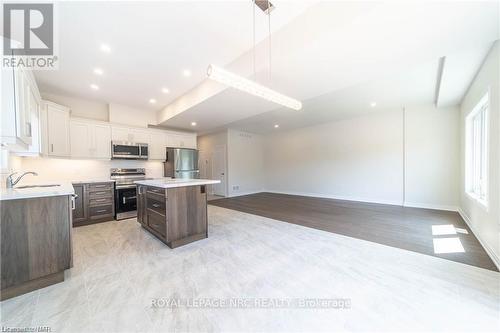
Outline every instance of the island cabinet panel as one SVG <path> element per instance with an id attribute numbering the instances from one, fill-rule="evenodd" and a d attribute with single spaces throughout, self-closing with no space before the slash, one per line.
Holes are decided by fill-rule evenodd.
<path id="1" fill-rule="evenodd" d="M 139 196 L 138 205 L 138 220 L 144 228 L 160 239 L 170 247 L 174 248 L 207 237 L 207 200 L 205 186 L 188 186 L 165 189 L 151 186 L 143 187 L 140 185 L 138 189 Z"/>
<path id="2" fill-rule="evenodd" d="M 167 211 L 169 216 L 168 225 L 169 242 L 171 247 L 177 247 L 189 242 L 207 237 L 207 219 L 206 194 L 204 190 L 204 186 L 188 186 L 168 189 Z"/>
<path id="3" fill-rule="evenodd" d="M 71 243 L 71 196 L 56 196 L 39 198 L 2 201 L 1 214 L 1 299 L 5 299 L 43 287 L 64 280 L 64 270 L 70 268 L 72 262 Z"/>

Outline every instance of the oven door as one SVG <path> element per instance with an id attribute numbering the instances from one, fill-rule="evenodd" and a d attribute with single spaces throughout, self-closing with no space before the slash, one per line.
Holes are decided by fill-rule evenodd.
<path id="1" fill-rule="evenodd" d="M 140 157 L 140 146 L 138 145 L 122 144 L 117 143 L 113 143 L 112 148 L 112 158 L 117 159 L 139 159 Z"/>
<path id="2" fill-rule="evenodd" d="M 137 216 L 137 202 L 136 185 L 131 185 L 133 186 L 122 188 L 115 188 L 115 203 L 116 219 L 131 218 Z"/>

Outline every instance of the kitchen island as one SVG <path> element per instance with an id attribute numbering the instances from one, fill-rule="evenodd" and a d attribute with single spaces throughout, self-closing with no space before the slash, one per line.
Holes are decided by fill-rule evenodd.
<path id="1" fill-rule="evenodd" d="M 175 248 L 208 237 L 207 202 L 207 185 L 220 183 L 220 180 L 198 179 L 183 179 L 159 178 L 159 179 L 135 181 L 137 188 L 137 218 L 142 227 L 148 231 L 170 247 Z"/>

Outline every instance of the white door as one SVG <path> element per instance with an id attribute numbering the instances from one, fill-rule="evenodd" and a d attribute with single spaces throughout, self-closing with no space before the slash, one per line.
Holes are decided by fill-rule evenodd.
<path id="1" fill-rule="evenodd" d="M 91 129 L 91 125 L 87 123 L 75 121 L 71 121 L 70 126 L 71 150 L 71 157 L 78 158 L 88 158 L 92 157 L 91 148 L 91 135 L 92 137 Z"/>
<path id="2" fill-rule="evenodd" d="M 100 159 L 111 159 L 111 130 L 110 126 L 104 125 L 93 125 L 92 145 L 93 157 Z"/>
<path id="3" fill-rule="evenodd" d="M 212 165 L 212 179 L 220 180 L 221 183 L 213 185 L 212 190 L 214 195 L 226 196 L 226 177 L 227 179 L 226 170 L 226 146 L 218 146 L 212 153 L 211 163 Z"/>
<path id="4" fill-rule="evenodd" d="M 48 154 L 52 156 L 69 156 L 70 152 L 69 115 L 69 111 L 60 109 L 49 104 L 47 107 L 47 115 L 48 137 Z"/>
<path id="5" fill-rule="evenodd" d="M 211 177 L 210 162 L 210 155 L 208 154 L 204 151 L 199 151 L 198 154 L 198 162 L 199 172 L 200 178 L 204 179 L 208 179 Z M 211 189 L 208 193 L 212 193 Z"/>

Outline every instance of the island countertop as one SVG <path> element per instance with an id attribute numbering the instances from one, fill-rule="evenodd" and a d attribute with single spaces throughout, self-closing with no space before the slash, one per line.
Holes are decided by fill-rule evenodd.
<path id="1" fill-rule="evenodd" d="M 166 177 L 164 178 L 159 178 L 147 180 L 141 180 L 133 182 L 136 184 L 155 187 L 169 189 L 167 188 L 172 188 L 192 186 L 208 185 L 213 184 L 217 184 L 221 182 L 220 180 L 202 179 L 186 179 L 170 178 Z"/>

